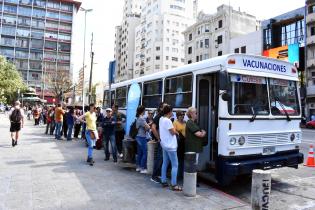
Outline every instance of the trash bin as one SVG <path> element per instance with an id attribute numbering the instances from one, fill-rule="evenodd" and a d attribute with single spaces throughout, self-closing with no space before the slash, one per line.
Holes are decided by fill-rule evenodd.
<path id="1" fill-rule="evenodd" d="M 135 163 L 135 158 L 136 154 L 137 144 L 136 140 L 135 140 L 131 138 L 126 137 L 123 141 L 123 162 L 131 163 Z"/>

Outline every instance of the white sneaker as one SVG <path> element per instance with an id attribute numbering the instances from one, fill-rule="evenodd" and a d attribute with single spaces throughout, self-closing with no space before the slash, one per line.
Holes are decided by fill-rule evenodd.
<path id="1" fill-rule="evenodd" d="M 144 169 L 139 172 L 142 174 L 147 174 L 148 173 L 147 169 Z"/>
<path id="2" fill-rule="evenodd" d="M 140 172 L 141 170 L 142 169 L 137 167 L 136 170 L 136 172 Z"/>
<path id="3" fill-rule="evenodd" d="M 120 155 L 119 153 L 119 157 L 122 158 L 123 156 L 122 152 Z"/>

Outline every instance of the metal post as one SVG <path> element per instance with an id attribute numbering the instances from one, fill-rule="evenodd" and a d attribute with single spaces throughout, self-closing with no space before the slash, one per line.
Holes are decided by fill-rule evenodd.
<path id="1" fill-rule="evenodd" d="M 93 68 L 94 57 L 93 46 L 93 34 L 92 32 L 91 47 L 91 67 L 90 71 L 89 86 L 89 97 L 88 101 L 90 105 L 91 102 L 92 92 L 92 84 Z"/>
<path id="2" fill-rule="evenodd" d="M 85 12 L 84 28 L 84 41 L 83 56 L 83 68 L 82 66 L 83 72 L 83 76 L 81 77 L 83 77 L 82 81 L 83 79 L 82 95 L 82 106 L 83 112 L 84 114 L 84 109 L 85 105 L 84 100 L 84 78 L 85 62 L 85 55 L 86 39 L 86 21 L 87 13 L 92 11 L 92 9 L 85 9 L 81 7 L 80 10 Z"/>

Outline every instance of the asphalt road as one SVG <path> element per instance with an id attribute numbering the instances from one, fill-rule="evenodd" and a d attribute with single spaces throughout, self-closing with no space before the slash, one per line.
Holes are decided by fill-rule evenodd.
<path id="1" fill-rule="evenodd" d="M 315 168 L 305 167 L 302 163 L 298 169 L 289 168 L 285 168 L 275 169 L 271 170 L 272 178 L 272 182 L 270 202 L 270 209 L 281 210 L 315 210 Z M 218 188 L 222 191 L 238 198 L 247 203 L 250 203 L 251 195 L 251 177 L 244 177 L 240 178 L 231 185 L 225 188 Z M 303 138 L 301 146 L 300 144 L 301 151 L 304 155 L 305 160 L 308 154 L 309 148 L 312 143 L 315 147 L 315 130 L 307 129 L 303 129 L 302 132 Z"/>

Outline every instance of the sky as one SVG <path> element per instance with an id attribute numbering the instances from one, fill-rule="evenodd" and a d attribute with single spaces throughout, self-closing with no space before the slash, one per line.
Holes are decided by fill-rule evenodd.
<path id="1" fill-rule="evenodd" d="M 87 14 L 86 47 L 85 64 L 87 65 L 85 73 L 87 79 L 88 77 L 91 63 L 90 59 L 91 39 L 92 32 L 94 34 L 93 45 L 94 58 L 93 73 L 93 83 L 102 82 L 106 82 L 108 73 L 108 63 L 114 59 L 115 26 L 120 25 L 122 21 L 123 4 L 125 0 L 81 0 L 82 4 L 81 6 L 86 9 L 93 9 L 93 11 Z M 284 13 L 304 6 L 304 0 L 199 0 L 198 10 L 210 14 L 215 13 L 217 7 L 223 4 L 231 5 L 234 9 L 243 11 L 254 16 L 259 20 L 269 19 L 276 16 Z M 84 27 L 84 12 L 80 11 L 76 14 L 75 21 L 73 39 L 73 68 L 74 80 L 77 81 L 79 69 L 83 67 Z"/>

